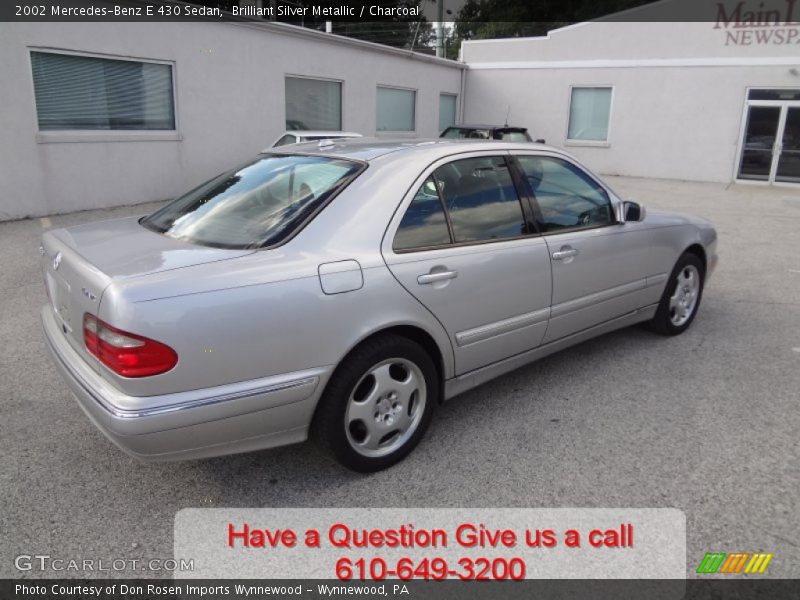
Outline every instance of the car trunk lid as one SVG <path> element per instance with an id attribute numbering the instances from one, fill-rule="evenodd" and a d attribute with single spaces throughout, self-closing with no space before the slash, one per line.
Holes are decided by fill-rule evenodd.
<path id="1" fill-rule="evenodd" d="M 153 232 L 140 225 L 137 218 L 133 217 L 83 225 L 46 232 L 42 238 L 43 271 L 50 303 L 61 329 L 73 347 L 84 356 L 88 356 L 83 339 L 83 318 L 86 313 L 98 316 L 103 293 L 114 280 L 136 277 L 233 258 L 249 254 L 254 250 L 225 250 L 194 245 Z"/>
<path id="2" fill-rule="evenodd" d="M 232 250 L 197 245 L 173 238 L 146 228 L 139 223 L 139 216 L 82 225 L 53 231 L 53 235 L 106 275 L 114 279 L 134 277 L 243 256 L 252 253 L 253 249 Z"/>

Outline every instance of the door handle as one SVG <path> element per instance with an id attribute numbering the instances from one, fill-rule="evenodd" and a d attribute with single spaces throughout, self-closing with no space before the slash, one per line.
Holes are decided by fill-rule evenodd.
<path id="1" fill-rule="evenodd" d="M 562 260 L 573 257 L 579 254 L 578 249 L 566 247 L 558 251 L 552 253 L 552 258 L 555 260 Z"/>
<path id="2" fill-rule="evenodd" d="M 422 285 L 431 284 L 442 281 L 456 278 L 458 275 L 458 271 L 445 271 L 443 272 L 437 272 L 420 275 L 417 277 L 418 284 Z"/>

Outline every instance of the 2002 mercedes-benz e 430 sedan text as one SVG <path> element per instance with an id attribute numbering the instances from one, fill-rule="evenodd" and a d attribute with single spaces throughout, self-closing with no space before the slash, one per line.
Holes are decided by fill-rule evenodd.
<path id="1" fill-rule="evenodd" d="M 89 418 L 118 446 L 141 459 L 162 460 L 212 456 L 301 442 L 311 433 L 346 466 L 363 472 L 385 468 L 407 455 L 420 440 L 438 403 L 528 362 L 604 332 L 643 321 L 662 334 L 679 334 L 689 327 L 700 305 L 704 281 L 716 262 L 716 232 L 708 222 L 691 217 L 645 210 L 634 202 L 625 202 L 570 156 L 554 148 L 499 142 L 361 140 L 300 145 L 264 154 L 201 185 L 145 218 L 125 218 L 45 232 L 41 249 L 49 301 L 41 314 L 48 344 L 59 367 Z"/>

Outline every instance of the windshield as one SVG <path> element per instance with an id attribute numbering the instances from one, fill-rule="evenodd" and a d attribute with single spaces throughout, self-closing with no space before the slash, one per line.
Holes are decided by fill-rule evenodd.
<path id="1" fill-rule="evenodd" d="M 198 244 L 227 248 L 255 248 L 280 243 L 292 235 L 303 222 L 350 182 L 363 168 L 362 164 L 347 160 L 316 156 L 286 155 L 263 155 L 254 161 L 220 175 L 180 197 L 141 221 L 143 226 L 168 236 Z"/>

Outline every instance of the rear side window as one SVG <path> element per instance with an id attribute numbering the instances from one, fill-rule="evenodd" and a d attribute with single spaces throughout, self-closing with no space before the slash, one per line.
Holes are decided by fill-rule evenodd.
<path id="1" fill-rule="evenodd" d="M 439 167 L 421 186 L 406 211 L 395 235 L 393 246 L 394 251 L 404 251 L 448 244 L 452 242 L 463 243 L 513 238 L 526 234 L 527 230 L 520 201 L 505 159 L 501 156 L 475 158 L 458 160 Z"/>
<path id="2" fill-rule="evenodd" d="M 281 243 L 294 233 L 302 223 L 358 175 L 364 167 L 359 162 L 319 156 L 281 155 L 263 155 L 254 161 L 222 174 L 180 197 L 141 221 L 143 226 L 167 236 L 203 245 L 227 248 L 254 248 Z"/>
<path id="3" fill-rule="evenodd" d="M 455 242 L 463 242 L 489 240 L 516 237 L 527 233 L 521 205 L 507 164 L 504 157 L 483 157 L 458 160 L 439 167 L 434 174 L 441 190 L 442 195 L 452 226 Z"/>
<path id="4" fill-rule="evenodd" d="M 566 161 L 552 157 L 536 156 L 518 156 L 517 158 L 533 193 L 542 214 L 543 228 L 548 232 L 564 229 L 585 228 L 603 226 L 614 222 L 611 203 L 605 190 L 578 167 Z"/>
<path id="5" fill-rule="evenodd" d="M 451 240 L 441 200 L 433 177 L 429 177 L 419 189 L 404 215 L 394 239 L 393 250 L 403 250 L 448 244 Z"/>

